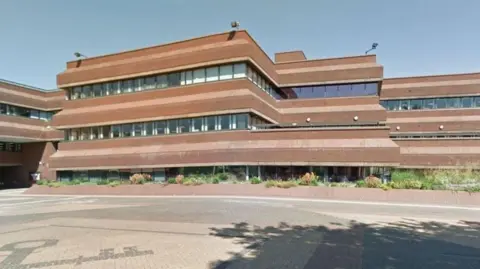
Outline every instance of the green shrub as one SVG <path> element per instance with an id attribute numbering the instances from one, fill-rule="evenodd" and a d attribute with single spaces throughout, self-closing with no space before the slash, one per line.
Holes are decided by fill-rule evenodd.
<path id="1" fill-rule="evenodd" d="M 176 179 L 174 178 L 168 178 L 167 181 L 168 184 L 177 184 Z"/>
<path id="2" fill-rule="evenodd" d="M 296 187 L 297 185 L 298 184 L 294 181 L 282 181 L 272 180 L 268 180 L 267 182 L 266 180 L 265 186 L 268 188 L 272 187 L 283 188 L 287 188 Z"/>
<path id="3" fill-rule="evenodd" d="M 183 179 L 182 184 L 186 186 L 195 186 L 203 184 L 202 180 L 200 180 L 196 178 L 190 177 L 188 177 Z"/>
<path id="4" fill-rule="evenodd" d="M 390 188 L 395 189 L 428 189 L 430 188 L 428 184 L 424 184 L 428 182 L 426 181 L 422 182 L 422 181 L 414 179 L 404 179 L 406 180 L 398 181 L 392 181 L 387 184 Z"/>
<path id="5" fill-rule="evenodd" d="M 381 184 L 380 188 L 385 191 L 390 190 L 393 188 L 388 184 Z"/>
<path id="6" fill-rule="evenodd" d="M 39 180 L 35 182 L 37 183 L 35 184 L 40 185 L 48 185 L 49 182 L 46 180 Z"/>
<path id="7" fill-rule="evenodd" d="M 258 177 L 253 177 L 250 181 L 251 184 L 258 184 L 262 183 L 262 180 Z"/>
<path id="8" fill-rule="evenodd" d="M 81 182 L 80 185 L 98 185 L 97 182 L 92 182 L 89 181 L 85 182 Z"/>
<path id="9" fill-rule="evenodd" d="M 277 184 L 278 189 L 279 188 L 287 188 L 296 187 L 297 185 L 298 184 L 294 181 L 282 181 Z"/>
<path id="10" fill-rule="evenodd" d="M 83 182 L 77 179 L 75 179 L 71 181 L 70 184 L 71 185 L 79 185 Z"/>
<path id="11" fill-rule="evenodd" d="M 265 187 L 269 188 L 274 187 L 276 186 L 276 182 L 278 181 L 272 180 L 267 180 L 265 183 Z"/>
<path id="12" fill-rule="evenodd" d="M 214 184 L 219 184 L 220 183 L 220 179 L 218 177 L 214 177 L 211 182 Z"/>
<path id="13" fill-rule="evenodd" d="M 423 184 L 421 184 L 423 183 L 419 180 L 411 179 L 413 180 L 405 180 L 404 183 L 404 188 L 407 189 L 421 189 Z"/>
<path id="14" fill-rule="evenodd" d="M 53 181 L 49 181 L 51 182 L 48 182 L 47 186 L 55 188 L 58 188 L 65 185 L 66 184 L 64 184 L 61 182 Z"/>
<path id="15" fill-rule="evenodd" d="M 417 180 L 422 181 L 426 178 L 422 170 L 414 170 L 400 169 L 396 169 L 391 172 L 391 180 L 394 181 Z"/>
<path id="16" fill-rule="evenodd" d="M 480 185 L 475 185 L 477 186 L 473 186 L 465 187 L 463 190 L 470 193 L 480 192 Z"/>
<path id="17" fill-rule="evenodd" d="M 427 179 L 435 183 L 435 185 L 443 185 L 447 188 L 451 188 L 451 185 L 455 185 L 480 184 L 480 173 L 477 166 L 468 166 L 463 168 L 455 169 L 442 169 L 426 170 L 425 173 Z"/>
<path id="18" fill-rule="evenodd" d="M 367 187 L 367 185 L 365 181 L 366 180 L 359 180 L 354 183 L 356 183 L 356 187 L 363 188 Z"/>
<path id="19" fill-rule="evenodd" d="M 422 182 L 422 184 L 421 189 L 424 190 L 434 190 L 435 188 L 435 187 L 434 183 L 426 180 Z"/>
<path id="20" fill-rule="evenodd" d="M 107 184 L 111 187 L 115 187 L 121 185 L 121 182 L 119 181 L 112 181 Z"/>
<path id="21" fill-rule="evenodd" d="M 106 180 L 99 180 L 95 183 L 98 185 L 107 185 L 110 183 Z"/>
<path id="22" fill-rule="evenodd" d="M 228 180 L 229 177 L 227 173 L 220 173 L 216 175 L 220 181 L 224 181 Z"/>

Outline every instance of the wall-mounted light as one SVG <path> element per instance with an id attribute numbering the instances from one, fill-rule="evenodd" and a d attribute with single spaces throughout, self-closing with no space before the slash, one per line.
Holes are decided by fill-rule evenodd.
<path id="1" fill-rule="evenodd" d="M 358 116 L 354 116 L 353 119 L 354 121 L 358 121 Z"/>
<path id="2" fill-rule="evenodd" d="M 310 117 L 309 119 L 308 117 L 306 120 L 307 123 L 311 121 Z"/>
<path id="3" fill-rule="evenodd" d="M 400 130 L 400 126 L 396 126 L 396 129 L 397 131 Z"/>
<path id="4" fill-rule="evenodd" d="M 292 126 L 296 126 L 298 124 L 296 123 L 292 123 Z"/>
<path id="5" fill-rule="evenodd" d="M 442 126 L 441 124 L 439 127 L 440 130 L 443 130 L 444 128 L 443 124 Z"/>

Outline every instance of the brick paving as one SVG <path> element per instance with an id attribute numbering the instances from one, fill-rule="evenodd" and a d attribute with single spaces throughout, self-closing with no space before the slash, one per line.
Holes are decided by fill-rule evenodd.
<path id="1" fill-rule="evenodd" d="M 412 208 L 398 213 L 410 216 L 408 222 L 405 217 L 375 214 L 381 207 L 373 207 L 370 211 L 361 207 L 344 205 L 336 208 L 332 205 L 295 202 L 257 201 L 222 199 L 142 199 L 128 198 L 54 197 L 29 197 L 25 200 L 17 200 L 13 197 L 0 197 L 0 268 L 14 269 L 33 268 L 90 268 L 94 269 L 113 268 L 195 269 L 199 268 L 222 269 L 247 269 L 294 268 L 305 269 L 328 268 L 480 268 L 480 224 L 477 220 L 460 224 L 456 221 L 445 222 L 415 219 L 409 215 L 428 215 L 428 209 L 415 212 Z M 471 212 L 460 212 L 450 216 L 475 219 Z M 396 209 L 388 209 L 393 214 Z"/>

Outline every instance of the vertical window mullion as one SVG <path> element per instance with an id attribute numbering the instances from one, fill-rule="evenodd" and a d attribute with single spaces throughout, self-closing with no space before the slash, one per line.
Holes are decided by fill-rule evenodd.
<path id="1" fill-rule="evenodd" d="M 236 129 L 236 115 L 231 115 L 230 118 L 231 116 L 230 123 L 230 129 Z"/>

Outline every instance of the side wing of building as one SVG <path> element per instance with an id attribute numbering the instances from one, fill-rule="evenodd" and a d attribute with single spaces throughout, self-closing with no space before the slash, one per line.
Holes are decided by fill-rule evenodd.
<path id="1" fill-rule="evenodd" d="M 52 117 L 61 109 L 65 94 L 61 91 L 46 91 L 32 87 L 4 80 L 0 80 L 0 180 L 2 187 L 25 186 L 29 184 L 32 174 L 39 173 L 43 176 L 49 178 L 54 177 L 55 173 L 48 167 L 49 156 L 55 152 L 56 143 L 64 138 L 63 131 L 56 130 L 51 124 Z"/>
<path id="2" fill-rule="evenodd" d="M 390 127 L 391 137 L 401 148 L 401 166 L 408 168 L 452 168 L 460 166 L 477 167 L 480 161 L 480 77 L 480 74 L 465 74 L 421 77 L 384 79 L 381 95 L 381 102 L 387 110 L 387 122 Z"/>

